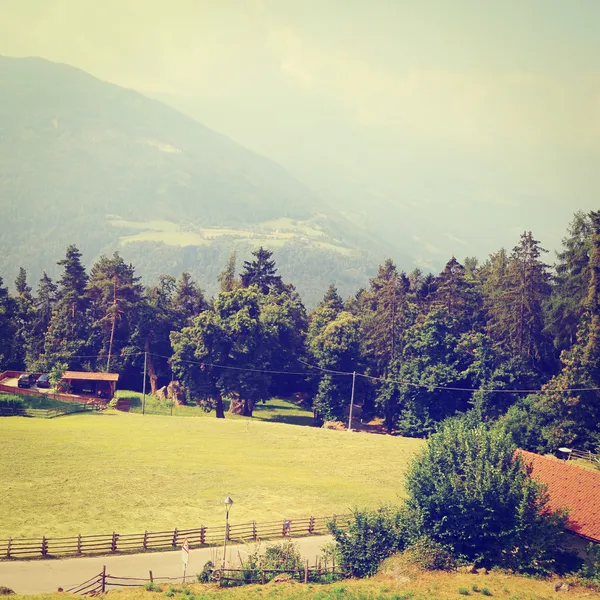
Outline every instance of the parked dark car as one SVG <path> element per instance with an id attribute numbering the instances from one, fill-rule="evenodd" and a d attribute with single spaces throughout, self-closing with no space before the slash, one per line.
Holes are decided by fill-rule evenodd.
<path id="1" fill-rule="evenodd" d="M 37 377 L 33 374 L 27 373 L 23 373 L 18 380 L 18 388 L 28 388 L 35 383 Z"/>
<path id="2" fill-rule="evenodd" d="M 41 374 L 38 378 L 36 383 L 38 388 L 48 388 L 50 387 L 49 374 Z"/>

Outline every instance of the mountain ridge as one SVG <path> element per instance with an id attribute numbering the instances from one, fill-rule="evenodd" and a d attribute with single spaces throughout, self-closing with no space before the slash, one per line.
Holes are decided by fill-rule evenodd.
<path id="1" fill-rule="evenodd" d="M 339 285 L 343 294 L 353 293 L 391 249 L 364 228 L 352 223 L 276 162 L 251 151 L 172 108 L 142 94 L 99 79 L 80 69 L 36 58 L 0 57 L 0 92 L 4 98 L 0 111 L 0 197 L 4 226 L 0 232 L 3 245 L 10 250 L 0 258 L 0 273 L 7 281 L 22 265 L 36 278 L 45 270 L 56 275 L 53 266 L 69 243 L 77 243 L 88 262 L 116 250 L 138 267 L 147 284 L 158 274 L 189 269 L 209 292 L 216 290 L 215 276 L 234 249 L 243 257 L 260 244 L 273 248 L 284 277 L 296 284 L 311 305 L 332 281 Z M 170 223 L 164 235 L 148 234 L 148 222 Z M 411 259 L 405 257 L 405 268 L 412 266 Z M 117 228 L 115 219 L 126 224 Z M 312 262 L 312 273 L 304 268 Z"/>

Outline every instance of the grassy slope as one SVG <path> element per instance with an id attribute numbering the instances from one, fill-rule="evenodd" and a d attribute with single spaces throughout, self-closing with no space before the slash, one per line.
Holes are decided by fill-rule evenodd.
<path id="1" fill-rule="evenodd" d="M 479 575 L 437 572 L 425 572 L 414 570 L 408 574 L 404 569 L 398 570 L 394 564 L 395 557 L 385 563 L 381 573 L 370 579 L 362 580 L 350 580 L 328 585 L 277 584 L 273 583 L 263 586 L 255 585 L 229 589 L 220 589 L 216 586 L 206 586 L 195 584 L 185 586 L 191 591 L 189 596 L 183 594 L 181 585 L 176 586 L 173 600 L 209 599 L 214 600 L 363 600 L 463 600 L 467 598 L 474 600 L 484 600 L 489 597 L 499 600 L 557 600 L 565 596 L 564 592 L 555 592 L 556 580 L 539 580 L 500 573 L 491 573 L 487 575 Z M 164 591 L 168 586 L 162 585 L 163 592 L 152 593 L 140 588 L 130 589 L 124 588 L 117 592 L 110 592 L 106 597 L 122 600 L 157 600 L 165 598 Z M 575 587 L 567 593 L 571 600 L 600 600 L 600 593 L 583 587 Z M 28 597 L 52 600 L 65 600 L 71 596 L 64 594 L 51 594 L 42 596 Z M 18 600 L 19 596 L 10 596 L 14 600 Z M 487 594 L 482 593 L 485 587 Z"/>
<path id="2" fill-rule="evenodd" d="M 345 512 L 355 505 L 374 506 L 395 500 L 402 493 L 403 477 L 408 461 L 423 442 L 419 440 L 333 431 L 245 419 L 183 418 L 110 412 L 103 414 L 80 414 L 48 421 L 15 417 L 0 418 L 0 479 L 3 483 L 3 517 L 0 521 L 0 537 L 61 536 L 79 533 L 132 532 L 221 523 L 223 517 L 222 498 L 229 493 L 236 500 L 231 515 L 233 523 Z"/>

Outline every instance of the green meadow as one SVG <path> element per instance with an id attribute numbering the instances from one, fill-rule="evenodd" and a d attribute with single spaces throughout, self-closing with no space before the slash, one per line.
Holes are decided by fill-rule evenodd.
<path id="1" fill-rule="evenodd" d="M 49 420 L 14 417 L 0 418 L 0 480 L 2 487 L 3 517 L 0 521 L 0 538 L 45 536 L 52 537 L 95 533 L 153 531 L 221 524 L 224 517 L 223 498 L 229 494 L 235 500 L 229 517 L 233 523 L 346 513 L 354 506 L 373 507 L 398 500 L 403 494 L 404 472 L 422 440 L 321 429 L 288 424 L 305 420 L 302 410 L 282 401 L 259 409 L 254 418 L 200 418 L 107 411 L 102 413 L 72 415 Z"/>

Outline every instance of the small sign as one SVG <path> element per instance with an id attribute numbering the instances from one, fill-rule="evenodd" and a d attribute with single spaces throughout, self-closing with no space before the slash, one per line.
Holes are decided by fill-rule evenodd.
<path id="1" fill-rule="evenodd" d="M 189 543 L 187 538 L 185 538 L 182 545 L 181 550 L 182 550 L 181 554 L 182 562 L 187 566 L 189 558 Z"/>

